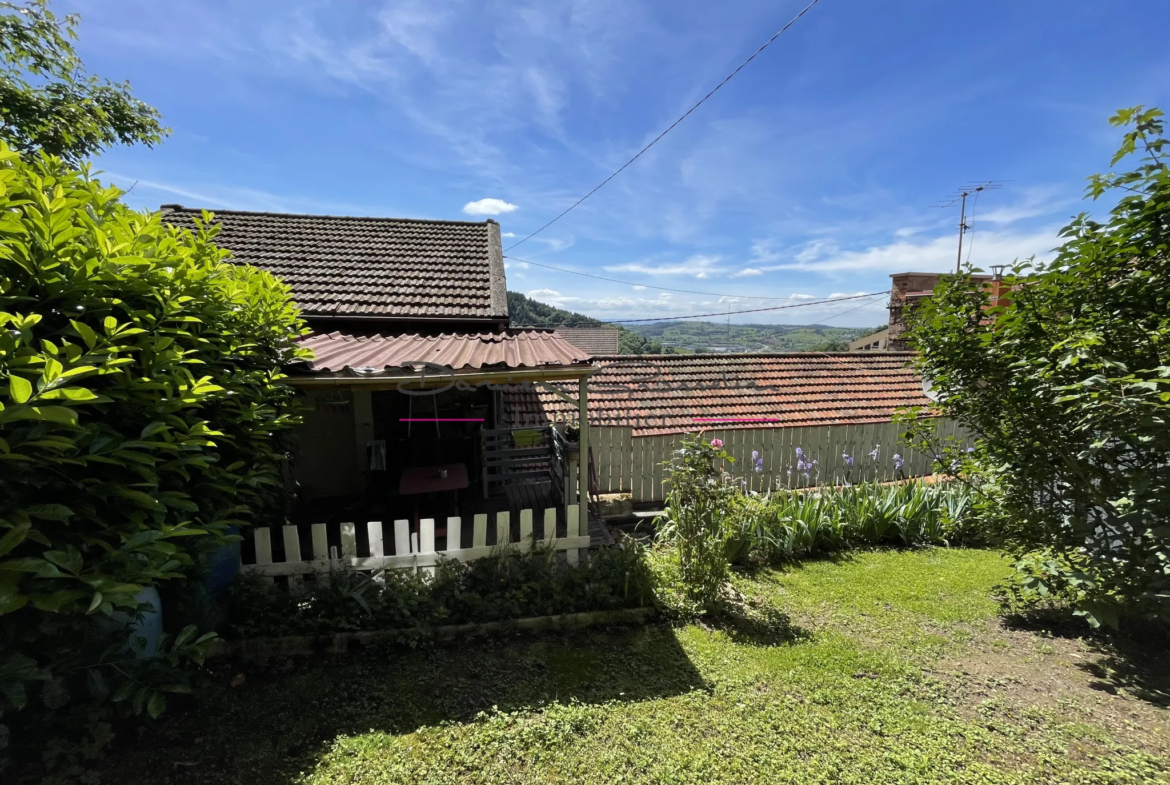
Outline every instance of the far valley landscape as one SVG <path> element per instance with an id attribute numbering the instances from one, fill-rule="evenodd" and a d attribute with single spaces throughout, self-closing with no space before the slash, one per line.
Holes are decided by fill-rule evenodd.
<path id="1" fill-rule="evenodd" d="M 675 353 L 720 353 L 846 351 L 850 341 L 885 328 L 885 323 L 869 328 L 776 324 L 723 324 L 701 321 L 662 321 L 639 324 L 631 327 L 616 325 L 622 332 L 620 345 L 622 354 Z M 509 310 L 513 325 L 540 327 L 582 326 L 612 326 L 600 320 L 545 304 L 515 292 L 508 292 Z"/>

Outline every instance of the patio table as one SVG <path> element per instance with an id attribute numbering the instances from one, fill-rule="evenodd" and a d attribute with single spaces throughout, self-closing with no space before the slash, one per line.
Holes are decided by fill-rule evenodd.
<path id="1" fill-rule="evenodd" d="M 467 468 L 464 463 L 451 463 L 441 465 L 407 468 L 403 470 L 400 481 L 399 492 L 402 496 L 412 495 L 417 496 L 421 494 L 451 492 L 455 497 L 455 515 L 459 516 L 457 491 L 467 488 L 469 484 Z M 419 532 L 419 521 L 418 502 L 416 498 L 414 505 L 414 512 L 412 524 L 412 532 Z M 446 535 L 445 527 L 436 527 L 436 536 Z M 440 477 L 440 469 L 447 469 L 447 477 Z"/>

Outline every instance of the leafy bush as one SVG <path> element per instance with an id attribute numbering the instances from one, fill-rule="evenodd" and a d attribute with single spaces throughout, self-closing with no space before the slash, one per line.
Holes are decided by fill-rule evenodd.
<path id="1" fill-rule="evenodd" d="M 1081 214 L 1060 232 L 1065 241 L 1050 264 L 1027 261 L 1015 264 L 1004 281 L 1011 300 L 991 309 L 987 293 L 966 274 L 943 280 L 913 316 L 910 338 L 919 353 L 919 368 L 938 392 L 942 411 L 974 431 L 979 438 L 977 455 L 1002 510 L 994 528 L 1021 561 L 1020 598 L 1066 597 L 1093 624 L 1116 624 L 1123 613 L 1170 620 L 1170 321 L 1170 181 L 1161 111 L 1138 108 L 1121 111 L 1109 121 L 1115 126 L 1130 126 L 1112 164 L 1140 151 L 1144 158 L 1135 171 L 1091 177 L 1088 196 L 1118 199 L 1105 224 Z"/>
<path id="2" fill-rule="evenodd" d="M 71 696 L 89 694 L 83 678 L 101 661 L 100 651 L 79 651 L 79 642 L 118 612 L 136 614 L 141 589 L 184 578 L 199 551 L 225 541 L 230 526 L 251 524 L 261 509 L 278 509 L 284 453 L 279 437 L 297 422 L 294 392 L 282 383 L 281 366 L 301 356 L 293 341 L 304 330 L 283 286 L 265 272 L 226 263 L 208 223 L 193 233 L 163 226 L 159 216 L 134 212 L 118 202 L 120 193 L 48 156 L 26 161 L 0 145 L 0 617 L 0 709 L 19 712 L 39 692 L 43 708 L 60 702 L 45 695 L 62 678 Z M 15 727 L 32 727 L 27 717 Z"/>
<path id="3" fill-rule="evenodd" d="M 748 545 L 743 552 L 773 563 L 855 547 L 888 544 L 907 546 L 971 543 L 977 540 L 975 510 L 971 503 L 972 492 L 965 484 L 910 482 L 896 485 L 864 484 L 847 487 L 826 487 L 815 490 L 782 490 L 763 495 L 740 495 L 735 501 L 733 517 L 740 538 Z"/>
<path id="4" fill-rule="evenodd" d="M 644 549 L 631 539 L 621 545 L 597 550 L 585 566 L 573 567 L 555 559 L 555 552 L 539 546 L 525 555 L 511 550 L 471 562 L 443 561 L 432 577 L 403 570 L 387 570 L 373 575 L 341 571 L 295 595 L 256 576 L 239 575 L 232 588 L 231 634 L 241 637 L 324 634 L 361 630 L 399 630 L 401 643 L 416 644 L 435 626 L 491 621 L 578 612 L 649 606 L 654 602 L 654 579 L 644 557 Z"/>
<path id="5" fill-rule="evenodd" d="M 662 518 L 661 536 L 676 546 L 681 580 L 691 600 L 702 606 L 713 607 L 727 580 L 729 555 L 734 556 L 739 547 L 733 535 L 731 512 L 736 490 L 719 461 L 731 463 L 735 460 L 724 451 L 720 440 L 705 441 L 701 433 L 687 435 L 666 465 L 666 483 L 669 488 Z"/>

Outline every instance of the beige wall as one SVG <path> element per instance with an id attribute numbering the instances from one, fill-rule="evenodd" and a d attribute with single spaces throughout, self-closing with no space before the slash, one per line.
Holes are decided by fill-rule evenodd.
<path id="1" fill-rule="evenodd" d="M 352 393 L 345 393 L 351 402 L 347 410 L 338 412 L 322 411 L 316 402 L 320 395 L 331 401 L 338 397 L 336 393 L 309 390 L 303 400 L 308 408 L 303 417 L 304 423 L 296 429 L 297 449 L 296 477 L 306 498 L 354 494 L 359 491 L 360 474 L 357 464 L 355 425 L 355 410 Z"/>

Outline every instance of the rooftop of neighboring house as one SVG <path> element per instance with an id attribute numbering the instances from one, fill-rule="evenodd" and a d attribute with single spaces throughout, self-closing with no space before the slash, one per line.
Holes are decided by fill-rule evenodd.
<path id="1" fill-rule="evenodd" d="M 901 406 L 930 406 L 920 379 L 909 366 L 914 354 L 901 352 L 866 352 L 862 353 L 792 353 L 724 355 L 654 355 L 594 357 L 594 365 L 600 369 L 590 377 L 588 398 L 591 426 L 632 426 L 634 437 L 671 434 L 707 428 L 774 428 L 834 425 L 859 425 L 887 422 Z M 505 393 L 508 413 L 516 427 L 572 418 L 572 408 L 552 393 L 541 390 L 511 390 Z M 575 384 L 558 384 L 564 391 L 576 396 Z"/>
<path id="2" fill-rule="evenodd" d="M 612 327 L 557 327 L 556 332 L 563 338 L 591 355 L 615 355 L 619 353 L 620 335 L 620 330 Z"/>
<path id="3" fill-rule="evenodd" d="M 506 324 L 508 314 L 500 229 L 496 221 L 472 222 L 390 218 L 307 215 L 215 209 L 214 220 L 222 227 L 214 243 L 230 251 L 234 259 L 273 273 L 292 288 L 294 298 L 307 320 L 345 319 L 351 321 L 469 321 Z M 161 207 L 166 223 L 192 230 L 204 210 L 172 204 Z"/>

